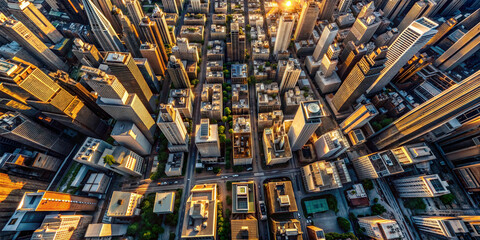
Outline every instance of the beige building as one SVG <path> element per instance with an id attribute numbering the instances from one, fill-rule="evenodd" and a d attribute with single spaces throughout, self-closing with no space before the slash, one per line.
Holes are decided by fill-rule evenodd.
<path id="1" fill-rule="evenodd" d="M 234 240 L 257 240 L 259 239 L 258 234 L 258 220 L 253 217 L 249 217 L 246 219 L 237 219 L 231 220 L 231 239 Z"/>
<path id="2" fill-rule="evenodd" d="M 273 126 L 275 122 L 283 122 L 283 112 L 280 110 L 274 110 L 274 111 L 263 113 L 258 113 L 257 123 L 258 125 L 258 131 L 264 132 L 262 131 L 266 128 L 269 128 Z"/>
<path id="3" fill-rule="evenodd" d="M 176 192 L 159 192 L 161 193 L 156 193 L 155 197 L 155 201 L 154 205 L 153 212 L 159 214 L 164 214 L 173 213 L 174 211 L 174 206 L 176 194 Z"/>
<path id="4" fill-rule="evenodd" d="M 289 138 L 285 131 L 285 127 L 284 123 L 276 123 L 270 128 L 266 128 L 263 132 L 263 138 L 264 154 L 267 165 L 272 165 L 284 163 L 288 162 L 292 157 L 292 151 L 290 145 Z"/>
<path id="5" fill-rule="evenodd" d="M 202 185 L 196 185 L 192 188 L 191 193 L 186 203 L 185 211 L 185 215 L 182 227 L 181 240 L 187 240 L 191 239 L 200 240 L 216 240 L 217 220 L 217 184 L 204 184 Z"/>
<path id="6" fill-rule="evenodd" d="M 281 182 L 269 182 L 266 187 L 266 195 L 268 211 L 270 215 L 285 213 L 290 213 L 297 212 L 298 210 L 293 188 L 291 181 L 285 181 Z"/>
<path id="7" fill-rule="evenodd" d="M 201 123 L 196 126 L 195 137 L 195 143 L 197 147 L 199 153 L 201 157 L 221 157 L 220 148 L 220 144 L 218 136 L 218 124 L 210 124 L 209 119 L 201 119 Z"/>
<path id="8" fill-rule="evenodd" d="M 279 221 L 271 219 L 270 224 L 270 228 L 273 235 L 273 239 L 276 240 L 292 239 L 299 240 L 303 240 L 303 232 L 301 227 L 301 223 L 297 219 L 293 219 L 283 220 Z"/>
<path id="9" fill-rule="evenodd" d="M 165 167 L 165 174 L 170 177 L 173 176 L 180 176 L 182 175 L 182 171 L 184 158 L 184 152 L 179 152 L 177 153 L 170 153 Z"/>
<path id="10" fill-rule="evenodd" d="M 234 115 L 233 120 L 233 134 L 232 138 L 233 148 L 233 165 L 245 165 L 252 164 L 252 143 L 251 128 L 250 115 Z"/>
<path id="11" fill-rule="evenodd" d="M 168 101 L 168 103 L 172 105 L 174 108 L 178 110 L 182 118 L 188 118 L 192 119 L 193 109 L 194 95 L 193 91 L 189 88 L 184 88 L 186 89 L 171 89 L 170 91 L 170 95 Z"/>
<path id="12" fill-rule="evenodd" d="M 223 113 L 223 101 L 222 84 L 204 84 L 201 94 L 201 105 L 200 112 L 202 118 L 207 118 L 217 120 L 221 120 Z"/>
<path id="13" fill-rule="evenodd" d="M 143 195 L 134 193 L 117 191 L 114 191 L 111 197 L 109 205 L 107 212 L 107 217 L 129 217 L 138 216 L 141 210 L 139 208 Z"/>
<path id="14" fill-rule="evenodd" d="M 341 176 L 349 176 L 344 179 L 350 180 L 350 176 L 343 160 L 338 160 L 343 162 L 340 164 L 336 164 L 333 162 L 321 161 L 315 162 L 301 168 L 302 175 L 306 191 L 311 192 L 319 192 L 343 187 Z"/>
<path id="15" fill-rule="evenodd" d="M 400 228 L 398 224 L 395 220 L 386 219 L 379 216 L 370 216 L 368 217 L 363 217 L 358 219 L 358 222 L 361 228 L 365 229 L 364 234 L 374 239 L 379 240 L 384 240 L 403 239 L 403 232 Z"/>

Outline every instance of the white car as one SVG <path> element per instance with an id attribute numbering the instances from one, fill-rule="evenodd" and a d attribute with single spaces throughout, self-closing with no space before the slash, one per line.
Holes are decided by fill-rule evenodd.
<path id="1" fill-rule="evenodd" d="M 224 179 L 228 178 L 228 176 L 223 176 L 220 178 Z"/>
<path id="2" fill-rule="evenodd" d="M 232 175 L 232 177 L 238 177 L 240 175 L 234 174 L 236 175 Z"/>

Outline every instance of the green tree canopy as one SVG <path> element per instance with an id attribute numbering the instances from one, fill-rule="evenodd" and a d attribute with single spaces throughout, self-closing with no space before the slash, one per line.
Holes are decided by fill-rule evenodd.
<path id="1" fill-rule="evenodd" d="M 111 166 L 112 165 L 115 163 L 115 158 L 111 155 L 105 155 L 104 160 L 105 163 Z"/>

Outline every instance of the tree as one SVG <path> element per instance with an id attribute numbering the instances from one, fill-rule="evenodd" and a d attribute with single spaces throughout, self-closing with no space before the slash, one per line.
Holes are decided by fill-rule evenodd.
<path id="1" fill-rule="evenodd" d="M 228 85 L 225 89 L 230 92 L 232 90 L 231 86 Z"/>
<path id="2" fill-rule="evenodd" d="M 218 174 L 219 173 L 221 169 L 218 167 L 214 167 L 213 169 L 213 173 L 216 174 Z"/>
<path id="3" fill-rule="evenodd" d="M 366 191 L 367 190 L 373 190 L 374 188 L 374 187 L 373 183 L 371 179 L 366 179 L 362 181 L 362 184 Z"/>
<path id="4" fill-rule="evenodd" d="M 225 127 L 221 125 L 219 126 L 218 127 L 218 132 L 219 134 L 223 134 L 225 129 Z"/>
<path id="5" fill-rule="evenodd" d="M 226 104 L 228 100 L 229 99 L 225 96 L 224 95 L 223 100 L 224 104 Z"/>
<path id="6" fill-rule="evenodd" d="M 443 204 L 448 205 L 452 204 L 454 202 L 455 198 L 456 197 L 452 194 L 451 193 L 444 195 L 440 196 L 440 200 L 441 200 Z"/>
<path id="7" fill-rule="evenodd" d="M 355 234 L 350 232 L 348 233 L 340 233 L 330 232 L 325 234 L 326 240 L 345 240 L 349 239 L 351 240 L 355 240 L 359 239 L 354 235 Z"/>
<path id="8" fill-rule="evenodd" d="M 386 212 L 386 210 L 384 206 L 380 204 L 375 204 L 371 206 L 372 215 L 379 215 L 385 212 Z"/>
<path id="9" fill-rule="evenodd" d="M 227 181 L 226 184 L 227 191 L 231 191 L 232 189 L 232 181 Z"/>
<path id="10" fill-rule="evenodd" d="M 349 220 L 345 218 L 341 217 L 337 217 L 337 222 L 340 228 L 345 232 L 349 231 L 351 227 L 350 224 Z"/>
<path id="11" fill-rule="evenodd" d="M 148 240 L 152 240 L 156 238 L 153 233 L 149 230 L 146 231 L 142 233 L 144 234 L 141 235 L 141 239 Z"/>
<path id="12" fill-rule="evenodd" d="M 230 134 L 233 134 L 234 130 L 230 128 L 229 131 Z"/>
<path id="13" fill-rule="evenodd" d="M 228 116 L 231 115 L 231 111 L 229 107 L 225 107 L 224 111 L 224 115 Z"/>
<path id="14" fill-rule="evenodd" d="M 228 94 L 227 91 L 224 90 L 223 93 L 224 96 Z"/>
<path id="15" fill-rule="evenodd" d="M 222 122 L 226 123 L 228 121 L 228 117 L 226 116 L 222 116 Z M 225 98 L 224 96 L 224 100 L 225 102 Z"/>
<path id="16" fill-rule="evenodd" d="M 104 162 L 109 165 L 111 166 L 112 165 L 115 163 L 115 158 L 111 155 L 106 155 L 104 158 Z"/>
<path id="17" fill-rule="evenodd" d="M 230 195 L 227 195 L 226 197 L 226 201 L 227 205 L 231 205 L 232 203 L 232 199 Z"/>
<path id="18" fill-rule="evenodd" d="M 219 138 L 221 143 L 225 143 L 226 141 L 226 135 L 224 134 L 219 134 Z"/>
<path id="19" fill-rule="evenodd" d="M 404 206 L 407 208 L 414 210 L 418 209 L 420 210 L 424 210 L 426 209 L 426 205 L 422 199 L 420 198 L 411 198 L 406 201 L 404 201 Z"/>
<path id="20" fill-rule="evenodd" d="M 139 229 L 139 223 L 137 222 L 134 223 L 128 226 L 127 231 L 127 235 L 132 236 L 136 235 Z"/>

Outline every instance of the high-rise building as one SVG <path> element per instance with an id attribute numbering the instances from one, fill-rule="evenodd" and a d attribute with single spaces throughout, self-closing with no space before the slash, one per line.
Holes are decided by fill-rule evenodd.
<path id="1" fill-rule="evenodd" d="M 480 22 L 472 28 L 462 36 L 439 57 L 435 60 L 434 65 L 441 70 L 445 71 L 449 71 L 456 67 L 477 52 L 480 48 Z"/>
<path id="2" fill-rule="evenodd" d="M 27 104 L 53 120 L 82 133 L 88 136 L 104 137 L 109 127 L 77 97 L 71 94 L 56 83 L 51 78 L 38 68 L 26 62 L 16 61 L 0 61 L 0 79 L 2 86 L 2 91 L 4 97 L 18 101 L 23 104 Z"/>
<path id="3" fill-rule="evenodd" d="M 161 39 L 163 38 L 158 26 L 156 22 L 155 21 L 151 21 L 149 17 L 144 17 L 141 21 L 139 27 L 141 35 L 145 42 L 149 42 L 155 44 L 159 49 L 159 54 L 163 63 L 167 63 L 168 62 L 168 58 L 166 52 L 164 41 Z"/>
<path id="4" fill-rule="evenodd" d="M 152 92 L 130 53 L 112 52 L 107 52 L 105 59 L 104 64 L 107 65 L 113 75 L 115 75 L 128 92 L 129 93 L 135 93 L 145 106 L 149 112 L 153 112 L 156 107 Z"/>
<path id="5" fill-rule="evenodd" d="M 172 48 L 172 54 L 176 57 L 180 59 L 194 62 L 198 62 L 199 58 L 197 47 L 193 45 L 190 45 L 188 39 L 186 38 L 178 38 L 177 41 L 177 45 L 173 47 Z"/>
<path id="6" fill-rule="evenodd" d="M 185 214 L 181 230 L 181 240 L 195 240 L 197 239 L 212 240 L 216 239 L 217 233 L 216 225 L 217 221 L 217 198 L 218 194 L 217 189 L 218 188 L 217 184 L 200 184 L 195 186 L 190 190 L 190 195 L 186 201 L 185 206 L 185 212 L 180 214 Z"/>
<path id="7" fill-rule="evenodd" d="M 316 152 L 318 159 L 328 159 L 337 158 L 347 150 L 350 146 L 346 137 L 342 133 L 341 129 L 337 129 L 326 133 L 322 135 L 315 140 L 314 144 Z"/>
<path id="8" fill-rule="evenodd" d="M 397 179 L 393 181 L 394 186 L 400 197 L 405 198 L 415 198 L 438 197 L 450 193 L 450 192 L 447 188 L 448 184 L 446 181 L 442 181 L 437 173 L 432 175 L 427 175 L 413 176 Z"/>
<path id="9" fill-rule="evenodd" d="M 397 27 L 397 28 L 399 32 L 403 32 L 412 22 L 419 18 L 424 17 L 430 17 L 431 12 L 433 11 L 436 5 L 437 4 L 433 1 L 425 0 L 422 0 L 415 2 L 415 4 L 411 7 L 409 11 Z"/>
<path id="10" fill-rule="evenodd" d="M 316 23 L 316 19 L 317 19 L 320 11 L 317 3 L 313 1 L 311 1 L 303 5 L 302 11 L 299 18 L 296 30 L 295 29 L 294 39 L 299 41 L 302 40 L 308 40 L 311 36 Z"/>
<path id="11" fill-rule="evenodd" d="M 385 177 L 404 172 L 404 170 L 395 152 L 390 150 L 378 152 L 363 156 L 353 160 L 353 165 L 358 176 L 360 180 L 367 179 L 375 179 Z"/>
<path id="12" fill-rule="evenodd" d="M 245 35 L 241 34 L 240 33 L 240 28 L 238 23 L 231 23 L 230 27 L 231 29 L 231 56 L 228 57 L 230 57 L 232 61 L 243 61 L 245 56 Z"/>
<path id="13" fill-rule="evenodd" d="M 370 86 L 377 78 L 380 73 L 383 69 L 386 61 L 387 47 L 380 47 L 375 51 L 368 55 L 363 57 L 355 66 L 346 78 L 332 99 L 332 102 L 337 111 L 343 111 L 348 109 Z"/>
<path id="14" fill-rule="evenodd" d="M 430 39 L 424 47 L 424 49 L 429 46 L 431 46 L 435 45 L 439 41 L 458 24 L 456 19 L 452 17 L 440 25 L 437 29 L 438 32 Z"/>
<path id="15" fill-rule="evenodd" d="M 287 63 L 287 65 L 280 84 L 280 93 L 284 93 L 289 90 L 295 88 L 296 85 L 302 70 L 299 63 L 297 59 L 290 58 Z"/>
<path id="16" fill-rule="evenodd" d="M 64 193 L 39 190 L 36 192 L 26 192 L 23 196 L 14 214 L 10 218 L 9 222 L 4 226 L 3 231 L 33 231 L 40 227 L 46 216 L 60 212 L 92 212 L 97 208 L 98 199 L 87 197 L 83 197 Z M 53 226 L 51 226 L 53 231 Z"/>
<path id="17" fill-rule="evenodd" d="M 338 3 L 338 0 L 322 0 L 318 2 L 320 11 L 319 16 L 320 20 L 331 20 L 334 12 Z"/>
<path id="18" fill-rule="evenodd" d="M 139 208 L 142 201 L 140 200 L 144 197 L 142 195 L 137 193 L 129 192 L 114 191 L 111 196 L 110 202 L 106 214 L 108 217 L 123 218 L 127 218 L 137 216 L 141 213 Z"/>
<path id="19" fill-rule="evenodd" d="M 144 16 L 144 15 L 140 1 L 136 0 L 125 0 L 125 6 L 126 6 L 129 17 L 132 22 L 137 29 L 138 31 L 138 26 L 139 26 Z"/>
<path id="20" fill-rule="evenodd" d="M 178 59 L 174 56 L 170 56 L 170 60 L 168 64 L 168 68 L 166 70 L 167 74 L 166 74 L 170 79 L 172 82 L 174 87 L 177 88 L 187 88 L 191 87 L 189 79 L 184 66 L 180 59 Z"/>
<path id="21" fill-rule="evenodd" d="M 340 124 L 340 126 L 344 133 L 348 133 L 352 130 L 362 127 L 378 114 L 377 110 L 372 104 L 368 103 L 363 105 L 358 108 L 348 117 Z"/>
<path id="22" fill-rule="evenodd" d="M 465 189 L 470 192 L 479 192 L 480 190 L 480 163 L 472 163 L 474 164 L 470 164 L 463 166 L 455 168 L 454 171 L 462 183 Z"/>
<path id="23" fill-rule="evenodd" d="M 135 93 L 129 94 L 125 88 L 115 76 L 106 74 L 106 73 L 100 70 L 84 66 L 80 70 L 84 72 L 83 80 L 101 97 L 97 100 L 97 104 L 117 121 L 129 121 L 134 123 L 142 132 L 144 136 L 148 139 L 151 144 L 154 140 L 155 122 L 144 105 L 140 100 Z"/>
<path id="24" fill-rule="evenodd" d="M 20 21 L 29 29 L 40 39 L 45 42 L 49 42 L 54 44 L 58 42 L 64 38 L 60 33 L 42 13 L 36 8 L 34 4 L 30 2 L 25 0 L 21 0 L 16 4 L 10 4 L 10 13 L 14 16 L 16 20 Z"/>
<path id="25" fill-rule="evenodd" d="M 380 75 L 367 91 L 368 94 L 372 94 L 377 92 L 384 88 L 405 64 L 438 32 L 434 29 L 439 25 L 427 18 L 420 18 L 409 25 L 388 48 L 387 59 L 385 66 Z"/>
<path id="26" fill-rule="evenodd" d="M 279 164 L 288 162 L 292 157 L 292 151 L 290 147 L 290 144 L 287 133 L 285 131 L 285 127 L 284 123 L 277 122 L 270 128 L 265 128 L 263 132 L 263 147 L 266 161 L 266 165 L 270 166 L 275 164 Z"/>
<path id="27" fill-rule="evenodd" d="M 364 44 L 356 45 L 355 45 L 353 41 L 349 41 L 344 49 L 339 58 L 342 60 L 342 64 L 338 67 L 337 73 L 341 79 L 345 79 L 352 70 L 357 63 L 367 54 L 367 48 Z"/>
<path id="28" fill-rule="evenodd" d="M 373 143 L 380 149 L 395 145 L 401 145 L 414 139 L 426 133 L 447 122 L 462 113 L 478 105 L 480 100 L 480 70 L 473 74 L 459 83 L 451 87 L 415 108 L 411 110 L 395 121 L 390 125 L 376 134 L 372 139 Z"/>
<path id="29" fill-rule="evenodd" d="M 168 26 L 165 18 L 165 14 L 161 8 L 156 4 L 154 6 L 153 12 L 151 15 L 150 20 L 155 21 L 158 28 L 162 37 L 162 40 L 165 45 L 170 45 L 168 46 L 173 47 L 175 44 L 175 40 L 173 39 Z"/>
<path id="30" fill-rule="evenodd" d="M 95 5 L 103 14 L 110 23 L 114 29 L 119 35 L 120 33 L 121 35 L 122 31 L 120 24 L 118 24 L 117 20 L 116 22 L 112 14 L 113 6 L 111 0 L 92 0 L 92 1 Z"/>
<path id="31" fill-rule="evenodd" d="M 407 6 L 409 2 L 412 2 L 409 0 L 388 0 L 383 9 L 384 15 L 384 17 L 389 19 L 392 21 L 393 21 L 398 17 L 396 16 L 401 15 Z"/>
<path id="32" fill-rule="evenodd" d="M 104 51 L 115 51 L 124 52 L 125 49 L 122 43 L 118 37 L 110 22 L 108 20 L 103 14 L 95 5 L 91 0 L 82 0 L 83 2 L 84 9 L 87 14 L 90 25 L 92 27 L 92 31 L 96 39 Z"/>
<path id="33" fill-rule="evenodd" d="M 340 0 L 339 4 L 338 5 L 338 11 L 341 13 L 346 13 L 348 9 L 349 9 L 352 4 L 352 0 Z"/>
<path id="34" fill-rule="evenodd" d="M 69 215 L 53 214 L 45 216 L 42 223 L 40 227 L 34 231 L 32 235 L 31 240 L 51 240 L 72 239 L 70 240 L 78 239 L 82 239 L 84 236 L 88 226 L 92 220 L 92 216 L 88 215 Z"/>
<path id="35" fill-rule="evenodd" d="M 158 126 L 169 142 L 168 148 L 172 152 L 177 152 L 181 151 L 185 152 L 188 151 L 188 134 L 185 126 L 178 110 L 174 109 L 172 105 L 163 105 L 163 103 L 160 107 L 160 111 L 157 123 Z"/>
<path id="36" fill-rule="evenodd" d="M 344 187 L 343 186 L 340 175 L 348 175 L 348 179 L 350 179 L 349 173 L 346 170 L 346 166 L 343 160 L 339 160 L 334 162 L 328 162 L 324 160 L 321 161 L 313 162 L 301 168 L 301 174 L 305 189 L 307 192 L 312 193 L 320 192 L 340 188 Z"/>
<path id="37" fill-rule="evenodd" d="M 61 69 L 60 70 L 68 71 L 68 66 L 56 55 L 32 32 L 21 22 L 8 17 L 0 13 L 0 31 L 3 31 L 10 38 L 18 43 L 35 57 L 37 58 L 51 70 L 54 71 Z"/>
<path id="38" fill-rule="evenodd" d="M 102 55 L 95 46 L 95 45 L 83 42 L 81 39 L 75 37 L 74 42 L 74 46 L 72 50 L 73 53 L 77 58 L 81 64 L 86 65 L 92 67 L 99 67 L 99 66 L 103 61 L 103 57 Z"/>
<path id="39" fill-rule="evenodd" d="M 313 101 L 309 101 L 301 102 L 296 113 L 291 126 L 288 133 L 288 137 L 290 141 L 290 144 L 292 151 L 300 150 L 304 145 L 310 138 L 320 125 L 322 120 L 320 119 L 325 116 L 319 100 L 315 100 Z"/>
<path id="40" fill-rule="evenodd" d="M 159 81 L 154 72 L 153 68 L 151 67 L 147 58 L 136 58 L 134 59 L 136 64 L 153 93 L 158 94 L 160 90 L 160 86 Z"/>
<path id="41" fill-rule="evenodd" d="M 457 216 L 459 217 L 451 216 L 413 216 L 412 219 L 413 223 L 422 234 L 433 237 L 443 239 L 468 239 L 475 238 L 479 233 L 478 229 L 480 226 L 478 223 L 480 216 Z"/>
<path id="42" fill-rule="evenodd" d="M 289 46 L 294 25 L 295 21 L 295 19 L 292 14 L 284 13 L 280 18 L 277 30 L 276 38 L 274 47 L 273 52 L 274 54 L 278 54 L 279 52 L 286 51 Z"/>
<path id="43" fill-rule="evenodd" d="M 386 219 L 379 216 L 370 216 L 358 218 L 358 223 L 362 229 L 365 229 L 364 234 L 371 238 L 378 240 L 389 240 L 400 239 L 404 238 L 403 233 L 398 224 L 395 220 Z"/>
<path id="44" fill-rule="evenodd" d="M 201 10 L 201 1 L 199 0 L 191 0 L 192 11 L 195 13 L 199 13 Z"/>
<path id="45" fill-rule="evenodd" d="M 320 60 L 324 55 L 327 52 L 328 48 L 333 42 L 338 32 L 338 27 L 336 23 L 331 23 L 324 27 L 324 28 L 315 48 L 313 55 L 313 60 L 316 61 Z"/>
<path id="46" fill-rule="evenodd" d="M 129 52 L 135 57 L 140 57 L 140 54 L 139 49 L 140 43 L 139 34 L 137 30 L 137 27 L 135 27 L 127 16 L 123 14 L 123 13 L 120 9 L 115 6 L 114 7 L 112 11 L 114 17 L 119 23 L 121 27 L 122 31 L 122 39 L 124 42 Z"/>
<path id="47" fill-rule="evenodd" d="M 113 129 L 112 128 L 111 136 L 115 141 L 128 148 L 143 156 L 150 154 L 152 146 L 148 140 L 134 123 L 129 121 L 117 121 Z"/>
<path id="48" fill-rule="evenodd" d="M 164 7 L 165 12 L 170 13 L 179 13 L 179 9 L 176 3 L 176 0 L 162 0 L 162 4 Z"/>
<path id="49" fill-rule="evenodd" d="M 200 124 L 196 126 L 195 137 L 195 143 L 199 152 L 201 157 L 221 157 L 220 147 L 220 143 L 218 135 L 218 124 L 210 124 L 209 119 L 202 118 Z"/>
<path id="50" fill-rule="evenodd" d="M 157 45 L 148 42 L 144 42 L 140 47 L 140 52 L 143 57 L 147 59 L 153 70 L 156 76 L 157 75 L 165 75 L 166 65 L 164 61 L 162 60 L 160 50 Z"/>
<path id="51" fill-rule="evenodd" d="M 348 34 L 344 40 L 345 43 L 347 43 L 352 40 L 356 45 L 365 44 L 370 41 L 370 40 L 379 27 L 381 22 L 380 19 L 380 15 L 378 12 L 374 12 L 374 13 L 361 18 L 359 16 L 356 20 L 354 24 L 351 28 Z"/>

